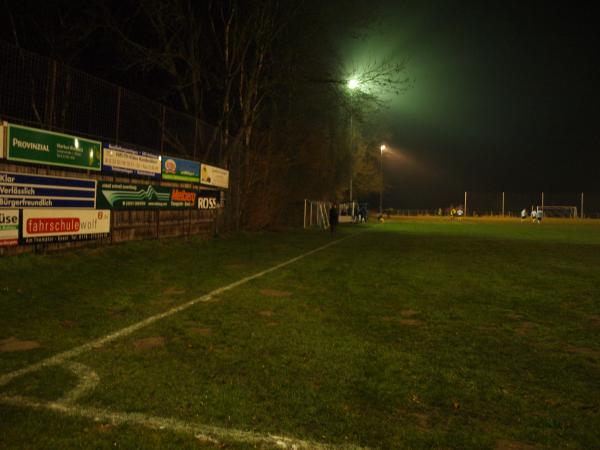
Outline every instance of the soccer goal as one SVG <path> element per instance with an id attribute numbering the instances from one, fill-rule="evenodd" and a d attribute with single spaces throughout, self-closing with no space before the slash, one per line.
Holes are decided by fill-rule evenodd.
<path id="1" fill-rule="evenodd" d="M 541 209 L 545 217 L 556 218 L 577 218 L 577 206 L 548 205 L 542 206 L 537 206 L 537 209 Z"/>

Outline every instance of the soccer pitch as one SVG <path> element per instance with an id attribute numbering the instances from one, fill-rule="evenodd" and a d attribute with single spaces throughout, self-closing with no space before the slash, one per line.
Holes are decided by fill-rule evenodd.
<path id="1" fill-rule="evenodd" d="M 462 222 L 407 219 L 378 224 L 340 227 L 334 238 L 322 231 L 246 234 L 206 242 L 199 239 L 144 242 L 45 256 L 29 255 L 0 261 L 0 448 L 233 448 L 281 448 L 350 449 L 442 448 L 479 449 L 596 448 L 600 440 L 600 222 L 547 220 L 540 225 L 516 220 L 466 220 Z"/>

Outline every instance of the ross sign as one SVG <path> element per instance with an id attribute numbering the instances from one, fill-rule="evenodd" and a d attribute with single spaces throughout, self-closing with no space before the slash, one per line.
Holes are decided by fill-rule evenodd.
<path id="1" fill-rule="evenodd" d="M 200 180 L 200 164 L 197 162 L 173 157 L 163 156 L 162 159 L 162 178 L 165 180 L 169 180 L 198 183 Z"/>
<path id="2" fill-rule="evenodd" d="M 22 244 L 29 244 L 57 242 L 77 241 L 107 238 L 110 233 L 110 210 L 40 209 L 23 209 Z"/>
<path id="3" fill-rule="evenodd" d="M 69 135 L 27 127 L 9 124 L 7 128 L 7 159 L 12 160 L 59 166 L 65 166 L 97 171 L 101 171 L 101 155 L 102 151 L 100 142 L 81 138 Z"/>
<path id="4" fill-rule="evenodd" d="M 128 149 L 106 143 L 103 143 L 103 170 L 125 173 L 130 175 L 145 176 L 156 178 L 160 178 L 161 174 L 161 160 L 160 156 L 150 153 Z"/>
<path id="5" fill-rule="evenodd" d="M 0 171 L 0 208 L 95 208 L 96 181 L 76 178 L 53 177 L 30 174 L 4 172 Z"/>
<path id="6" fill-rule="evenodd" d="M 198 194 L 197 190 L 161 186 L 99 182 L 97 196 L 99 208 L 122 209 L 183 209 L 196 208 L 196 199 Z"/>
<path id="7" fill-rule="evenodd" d="M 216 209 L 220 207 L 220 191 L 202 190 L 198 192 L 198 198 L 197 205 L 198 209 Z"/>
<path id="8" fill-rule="evenodd" d="M 18 245 L 19 229 L 19 209 L 13 210 L 0 210 L 0 247 Z"/>
<path id="9" fill-rule="evenodd" d="M 208 185 L 227 189 L 229 184 L 229 171 L 227 170 L 205 164 L 201 164 L 201 183 Z"/>

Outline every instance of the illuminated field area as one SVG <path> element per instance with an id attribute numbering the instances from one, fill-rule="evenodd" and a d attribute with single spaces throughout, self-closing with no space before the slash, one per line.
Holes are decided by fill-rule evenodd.
<path id="1" fill-rule="evenodd" d="M 177 240 L 145 242 L 46 256 L 29 255 L 0 261 L 0 448 L 234 448 L 444 448 L 477 449 L 596 448 L 600 439 L 600 225 L 593 221 L 546 221 L 540 225 L 516 220 L 462 221 L 404 219 L 378 224 L 341 227 L 335 237 L 321 231 L 251 234 L 212 240 Z"/>

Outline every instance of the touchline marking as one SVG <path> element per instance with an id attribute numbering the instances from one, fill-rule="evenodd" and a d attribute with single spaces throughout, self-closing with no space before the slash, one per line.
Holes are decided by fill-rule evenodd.
<path id="1" fill-rule="evenodd" d="M 0 403 L 20 407 L 27 407 L 37 410 L 48 410 L 75 417 L 81 417 L 97 421 L 109 422 L 117 425 L 126 424 L 132 424 L 156 430 L 166 430 L 191 435 L 202 441 L 218 444 L 224 441 L 232 441 L 243 442 L 255 445 L 275 447 L 293 450 L 307 449 L 316 450 L 332 450 L 336 449 L 359 450 L 366 450 L 368 449 L 351 444 L 345 445 L 332 445 L 280 436 L 220 427 L 197 423 L 188 422 L 171 418 L 149 416 L 139 413 L 114 412 L 104 409 L 51 401 L 47 402 L 20 396 L 0 396 Z"/>
<path id="2" fill-rule="evenodd" d="M 150 317 L 110 334 L 81 345 L 72 349 L 55 355 L 21 369 L 0 376 L 0 386 L 4 386 L 14 379 L 29 373 L 42 369 L 42 368 L 61 364 L 67 360 L 93 349 L 99 348 L 110 342 L 133 333 L 157 321 L 165 318 L 187 309 L 198 303 L 211 301 L 213 297 L 235 288 L 250 281 L 282 268 L 304 258 L 345 240 L 357 234 L 353 234 L 334 241 L 255 274 L 241 279 L 226 286 L 214 290 L 202 296 L 170 309 L 164 312 Z"/>

